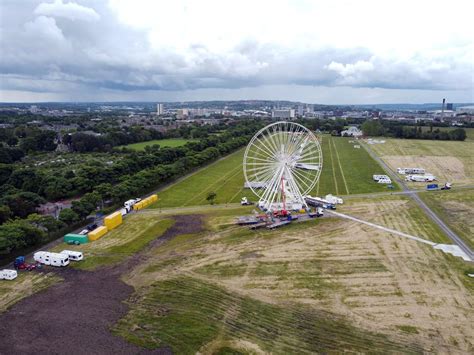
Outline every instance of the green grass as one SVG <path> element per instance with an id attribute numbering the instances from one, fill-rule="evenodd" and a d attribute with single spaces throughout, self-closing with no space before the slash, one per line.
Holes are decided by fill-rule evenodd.
<path id="1" fill-rule="evenodd" d="M 322 135 L 323 167 L 320 180 L 318 184 L 313 190 L 311 194 L 319 196 L 329 194 L 342 195 L 366 193 L 389 191 L 386 185 L 379 184 L 373 181 L 372 175 L 377 174 L 386 174 L 380 166 L 367 152 L 360 144 L 352 138 L 338 137 L 333 137 L 329 135 Z M 400 188 L 394 183 L 395 188 L 394 191 Z M 353 147 L 355 145 L 360 145 L 359 149 Z M 356 143 L 348 143 L 353 140 Z"/>
<path id="2" fill-rule="evenodd" d="M 238 203 L 242 197 L 246 197 L 255 202 L 257 197 L 248 189 L 244 189 L 243 160 L 244 148 L 234 153 L 182 180 L 159 193 L 159 201 L 150 208 L 173 207 L 179 207 L 210 204 L 206 199 L 208 193 L 212 191 L 217 194 L 215 204 Z M 384 173 L 383 169 L 370 157 L 363 147 L 355 150 L 349 138 L 335 137 L 324 135 L 322 141 L 323 161 L 323 168 L 320 181 L 312 191 L 310 195 L 324 195 L 329 193 L 340 195 L 387 191 L 387 186 L 378 184 L 372 180 L 372 175 Z"/>
<path id="3" fill-rule="evenodd" d="M 189 277 L 181 277 L 170 280 L 157 282 L 143 292 L 133 296 L 129 302 L 131 311 L 113 327 L 113 333 L 121 336 L 133 343 L 151 349 L 167 346 L 171 347 L 174 353 L 185 354 L 194 354 L 211 341 L 219 339 L 224 342 L 235 339 L 244 339 L 257 345 L 265 351 L 277 354 L 335 352 L 377 352 L 381 353 L 394 352 L 412 353 L 421 351 L 417 346 L 407 343 L 398 343 L 382 335 L 359 329 L 336 315 L 300 305 L 289 304 L 284 307 L 265 303 L 254 299 L 229 292 L 218 286 Z"/>
<path id="4" fill-rule="evenodd" d="M 102 266 L 115 264 L 121 262 L 125 258 L 134 254 L 144 249 L 148 243 L 160 236 L 175 223 L 173 219 L 164 219 L 157 221 L 149 227 L 136 234 L 133 238 L 126 242 L 121 244 L 117 244 L 104 248 L 94 248 L 94 243 L 90 244 L 92 254 L 87 256 L 82 262 L 71 264 L 71 265 L 79 269 L 90 270 Z M 106 234 L 103 238 L 107 238 Z M 72 245 L 71 248 L 75 248 Z"/>
<path id="5" fill-rule="evenodd" d="M 125 147 L 131 149 L 139 151 L 144 150 L 146 146 L 151 146 L 157 144 L 161 146 L 159 147 L 177 147 L 182 146 L 189 142 L 195 141 L 197 140 L 189 139 L 184 139 L 174 138 L 172 139 L 165 139 L 142 142 L 126 145 L 120 147 Z"/>
<path id="6" fill-rule="evenodd" d="M 456 233 L 474 250 L 474 222 L 472 217 L 474 213 L 474 190 L 467 190 L 453 190 L 447 191 L 425 192 L 419 194 L 423 201 Z"/>
<path id="7" fill-rule="evenodd" d="M 396 327 L 406 333 L 414 334 L 418 334 L 419 333 L 416 327 L 407 325 L 400 325 Z"/>

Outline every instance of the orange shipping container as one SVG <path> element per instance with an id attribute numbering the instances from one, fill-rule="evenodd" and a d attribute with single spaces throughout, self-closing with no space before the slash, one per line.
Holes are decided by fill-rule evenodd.
<path id="1" fill-rule="evenodd" d="M 90 241 L 94 241 L 99 239 L 104 235 L 107 233 L 108 229 L 106 226 L 101 226 L 88 233 L 89 242 Z"/>
<path id="2" fill-rule="evenodd" d="M 104 219 L 104 223 L 108 230 L 111 230 L 115 228 L 121 224 L 122 222 L 122 214 L 119 212 L 121 211 L 117 211 L 108 216 L 107 215 Z"/>

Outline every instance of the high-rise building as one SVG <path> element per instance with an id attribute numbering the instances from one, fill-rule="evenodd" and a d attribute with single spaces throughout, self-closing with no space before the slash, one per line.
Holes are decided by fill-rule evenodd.
<path id="1" fill-rule="evenodd" d="M 176 112 L 176 118 L 179 119 L 184 119 L 188 117 L 189 116 L 189 112 L 188 109 L 184 109 L 186 108 L 182 109 L 178 109 Z"/>
<path id="2" fill-rule="evenodd" d="M 301 117 L 302 115 L 303 117 L 304 111 L 304 106 L 302 105 L 298 105 L 297 114 L 297 115 Z"/>
<path id="3" fill-rule="evenodd" d="M 272 110 L 272 118 L 281 119 L 285 119 L 294 118 L 295 116 L 295 110 L 293 109 L 279 109 L 277 110 Z"/>
<path id="4" fill-rule="evenodd" d="M 164 113 L 164 105 L 159 103 L 158 105 L 157 103 L 157 109 L 156 113 L 159 117 L 159 115 L 163 115 Z"/>

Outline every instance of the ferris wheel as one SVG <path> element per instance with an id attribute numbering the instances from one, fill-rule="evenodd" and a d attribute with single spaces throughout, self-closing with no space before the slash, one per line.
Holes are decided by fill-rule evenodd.
<path id="1" fill-rule="evenodd" d="M 303 126 L 294 122 L 280 121 L 269 125 L 257 132 L 248 145 L 244 154 L 243 167 L 246 187 L 250 188 L 259 199 L 259 207 L 268 211 L 299 209 L 307 206 L 303 197 L 310 193 L 319 179 L 322 168 L 322 151 L 318 140 L 313 133 Z"/>

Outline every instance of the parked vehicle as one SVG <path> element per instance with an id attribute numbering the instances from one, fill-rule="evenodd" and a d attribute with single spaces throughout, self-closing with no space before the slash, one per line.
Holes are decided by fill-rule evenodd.
<path id="1" fill-rule="evenodd" d="M 90 229 L 83 229 L 82 231 L 77 234 L 84 235 L 88 234 L 89 230 Z"/>
<path id="2" fill-rule="evenodd" d="M 48 252 L 42 251 L 41 251 L 34 253 L 33 257 L 35 261 L 40 263 L 42 264 L 61 267 L 66 266 L 69 264 L 69 257 L 66 255 L 59 253 Z"/>
<path id="3" fill-rule="evenodd" d="M 95 224 L 91 224 L 87 226 L 88 231 L 91 231 L 97 228 L 98 226 L 98 225 L 94 223 Z"/>
<path id="4" fill-rule="evenodd" d="M 79 251 L 64 250 L 59 253 L 62 254 L 66 255 L 70 258 L 68 259 L 74 261 L 79 261 L 83 260 L 83 253 Z"/>
<path id="5" fill-rule="evenodd" d="M 338 197 L 331 194 L 329 194 L 325 196 L 325 200 L 329 202 L 329 203 L 336 204 L 343 204 L 343 199 Z"/>
<path id="6" fill-rule="evenodd" d="M 428 185 L 427 185 L 426 189 L 429 191 L 433 190 L 437 190 L 439 188 L 438 185 L 439 184 L 430 184 Z"/>
<path id="7" fill-rule="evenodd" d="M 241 205 L 252 205 L 253 203 L 248 200 L 247 197 L 243 197 L 241 200 Z"/>
<path id="8" fill-rule="evenodd" d="M 386 177 L 384 178 L 382 178 L 377 181 L 380 184 L 392 184 L 392 182 L 390 178 Z"/>
<path id="9" fill-rule="evenodd" d="M 4 279 L 5 280 L 12 280 L 16 278 L 17 278 L 18 275 L 16 270 L 4 269 L 2 270 L 0 270 L 0 280 Z"/>
<path id="10" fill-rule="evenodd" d="M 452 184 L 448 182 L 447 181 L 443 187 L 441 187 L 441 190 L 447 190 L 451 189 L 452 185 Z"/>

